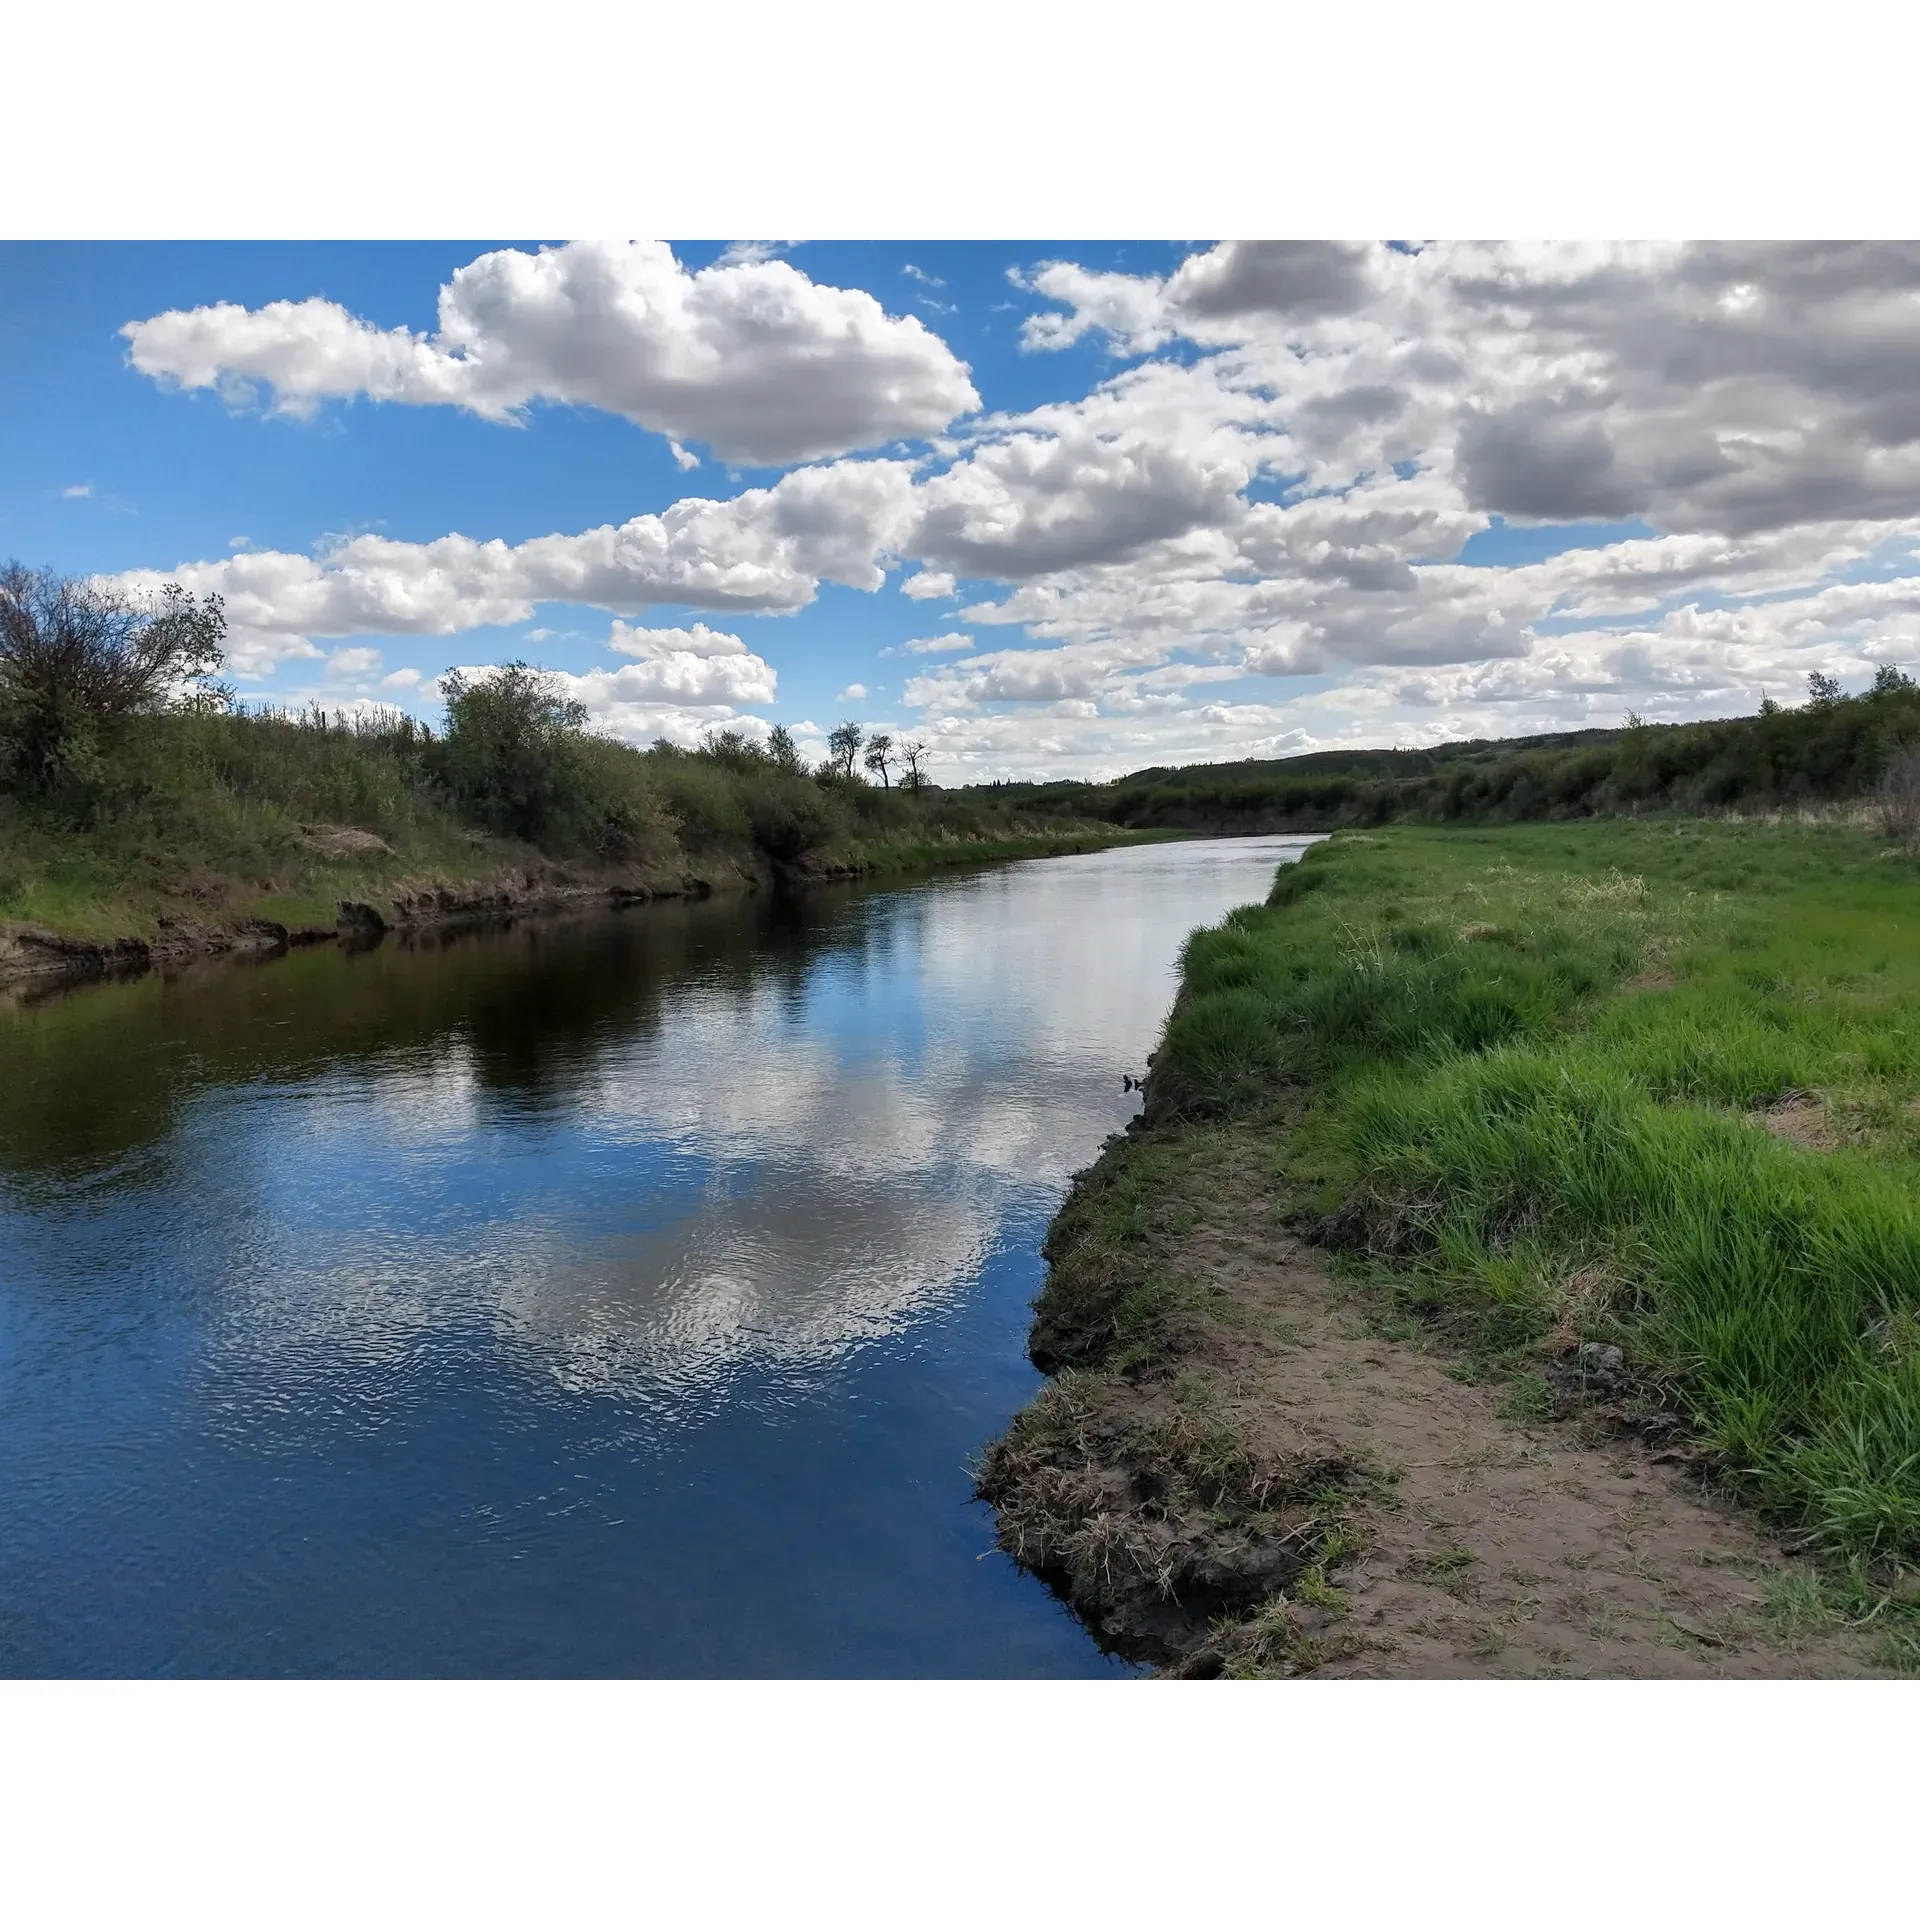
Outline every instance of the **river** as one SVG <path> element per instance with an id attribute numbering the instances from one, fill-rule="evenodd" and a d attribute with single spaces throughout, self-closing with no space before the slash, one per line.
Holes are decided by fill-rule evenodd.
<path id="1" fill-rule="evenodd" d="M 0 1673 L 15 1676 L 1123 1676 L 1046 1590 L 1001 1557 L 966 1465 L 1041 1384 L 1023 1351 L 1043 1232 L 1069 1177 L 1139 1108 L 1121 1076 L 1140 1073 L 1168 1008 L 1187 931 L 1263 894 L 1304 839 L 1243 839 L 1120 848 L 896 885 L 675 903 L 346 952 L 331 947 L 79 990 L 0 1011 Z"/>

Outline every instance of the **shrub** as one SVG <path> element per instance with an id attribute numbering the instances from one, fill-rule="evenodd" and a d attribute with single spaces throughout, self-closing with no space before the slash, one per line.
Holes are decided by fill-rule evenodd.
<path id="1" fill-rule="evenodd" d="M 1907 745 L 1894 750 L 1883 772 L 1875 796 L 1875 809 L 1882 831 L 1910 849 L 1920 845 L 1920 747 Z"/>
<path id="2" fill-rule="evenodd" d="M 586 718 L 584 707 L 560 693 L 554 678 L 519 661 L 482 676 L 450 672 L 443 682 L 448 716 L 437 759 L 441 776 L 464 814 L 489 830 L 550 846 L 572 844 L 593 838 L 593 798 L 579 741 Z"/>
<path id="3" fill-rule="evenodd" d="M 142 603 L 107 588 L 12 564 L 0 571 L 0 775 L 10 784 L 46 791 L 83 783 L 98 772 L 103 757 L 130 721 L 166 706 L 223 665 L 224 613 L 218 595 L 200 602 L 175 585 Z M 224 691 L 207 689 L 204 698 L 224 705 Z"/>

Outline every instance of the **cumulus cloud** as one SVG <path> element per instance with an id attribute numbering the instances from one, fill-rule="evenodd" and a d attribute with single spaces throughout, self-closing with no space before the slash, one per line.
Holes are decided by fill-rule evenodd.
<path id="1" fill-rule="evenodd" d="M 122 329 L 138 371 L 188 389 L 214 388 L 234 397 L 264 385 L 278 410 L 306 414 L 324 399 L 360 396 L 402 404 L 455 406 L 504 422 L 539 400 L 597 407 L 671 438 L 678 461 L 692 462 L 682 442 L 701 442 L 726 461 L 782 466 L 933 433 L 980 404 L 964 364 L 916 317 L 890 315 L 865 291 L 820 285 L 785 261 L 742 252 L 690 273 L 661 242 L 593 242 L 528 252 L 506 249 L 483 254 L 454 273 L 439 295 L 436 333 L 380 327 L 325 299 L 280 300 L 254 310 L 227 302 L 135 320 Z"/>
<path id="2" fill-rule="evenodd" d="M 710 708 L 768 704 L 777 697 L 777 678 L 773 668 L 738 637 L 696 623 L 689 629 L 639 629 L 615 620 L 609 642 L 610 649 L 633 657 L 637 664 L 575 680 L 576 688 L 590 684 L 593 694 L 578 693 L 592 712 L 597 706 Z"/>
<path id="3" fill-rule="evenodd" d="M 1023 343 L 1032 350 L 1055 350 L 1069 346 L 1091 331 L 1105 332 L 1115 352 L 1147 352 L 1181 333 L 1204 339 L 1238 339 L 1247 321 L 1259 324 L 1323 320 L 1359 312 L 1375 295 L 1374 248 L 1330 242 L 1259 241 L 1227 243 L 1189 256 L 1172 275 L 1163 277 L 1090 272 L 1068 262 L 1050 262 L 1020 282 L 1071 309 L 1067 314 L 1045 313 L 1029 318 L 1023 330 Z"/>
<path id="4" fill-rule="evenodd" d="M 1103 339 L 1117 360 L 1087 392 L 934 430 L 915 459 L 833 459 L 726 500 L 684 499 L 659 515 L 523 543 L 346 541 L 312 556 L 245 553 L 177 576 L 227 593 L 241 671 L 363 634 L 448 632 L 525 618 L 540 601 L 576 601 L 631 618 L 662 604 L 738 619 L 802 608 L 829 582 L 874 591 L 892 568 L 910 601 L 950 599 L 963 578 L 986 591 L 955 615 L 975 632 L 899 643 L 919 663 L 903 694 L 964 768 L 994 774 L 1295 750 L 1302 742 L 1420 740 L 1618 720 L 1628 706 L 1660 717 L 1750 709 L 1764 690 L 1784 695 L 1813 667 L 1862 681 L 1874 660 L 1920 658 L 1911 582 L 1920 571 L 1920 246 L 1373 245 L 1239 242 L 1195 251 L 1168 274 L 1098 273 L 1057 260 L 1023 282 L 1052 305 L 1027 326 L 1031 348 Z M 640 670 L 611 712 L 682 715 L 754 703 L 747 642 L 696 623 L 682 630 L 615 626 L 611 644 Z M 471 355 L 447 336 L 388 344 L 403 388 Z M 572 285 L 570 256 L 505 255 L 508 287 Z M 519 405 L 481 382 L 457 404 Z M 460 312 L 490 313 L 477 279 Z M 1573 526 L 1560 548 L 1529 529 Z M 726 272 L 793 270 L 763 259 Z"/>
<path id="5" fill-rule="evenodd" d="M 923 570 L 910 575 L 902 582 L 901 592 L 911 599 L 919 600 L 951 597 L 955 593 L 957 584 L 953 574 L 947 572 Z"/>
<path id="6" fill-rule="evenodd" d="M 61 498 L 74 500 L 91 498 L 93 491 L 91 484 L 81 483 L 67 486 L 62 491 Z"/>
<path id="7" fill-rule="evenodd" d="M 696 737 L 702 726 L 733 723 L 737 704 L 764 704 L 776 698 L 777 682 L 772 669 L 756 656 L 712 660 L 689 654 L 667 654 L 616 669 L 557 675 L 569 695 L 583 703 L 592 722 L 625 738 Z"/>
<path id="8" fill-rule="evenodd" d="M 703 623 L 695 622 L 691 628 L 647 629 L 635 628 L 620 620 L 614 620 L 607 645 L 614 651 L 640 658 L 655 657 L 664 652 L 683 653 L 703 658 L 747 655 L 749 650 L 745 642 L 735 635 L 710 629 Z"/>
<path id="9" fill-rule="evenodd" d="M 1120 354 L 1146 353 L 1178 336 L 1222 350 L 1234 369 L 1271 376 L 1295 432 L 1373 413 L 1414 460 L 1455 470 L 1466 506 L 1541 521 L 1647 516 L 1666 530 L 1738 533 L 1814 520 L 1908 514 L 1920 488 L 1920 245 L 1865 243 L 1565 246 L 1452 244 L 1406 252 L 1384 247 L 1229 245 L 1190 257 L 1172 276 L 1094 275 L 1062 262 L 1033 274 L 1033 288 L 1068 309 L 1031 318 L 1028 345 L 1057 347 L 1097 332 Z"/>
<path id="10" fill-rule="evenodd" d="M 441 635 L 526 620 L 539 602 L 572 602 L 625 613 L 663 604 L 754 612 L 789 613 L 811 602 L 822 579 L 872 591 L 885 581 L 878 557 L 898 542 L 911 508 L 911 469 L 903 462 L 859 461 L 795 470 L 770 488 L 748 490 L 730 500 L 686 499 L 659 513 L 577 534 L 548 534 L 517 545 L 451 534 L 429 543 L 400 542 L 369 534 L 338 542 L 311 556 L 255 549 L 161 573 L 144 569 L 117 577 L 123 588 L 148 592 L 173 580 L 198 594 L 217 592 L 226 599 L 232 665 L 244 677 L 269 671 L 278 659 L 318 656 L 312 639 L 366 634 Z"/>
<path id="11" fill-rule="evenodd" d="M 910 536 L 911 550 L 925 560 L 977 577 L 1016 579 L 1115 561 L 1202 528 L 1229 526 L 1243 515 L 1242 492 L 1259 463 L 1239 435 L 1212 436 L 1188 446 L 1138 429 L 1110 434 L 1092 423 L 1061 418 L 1050 432 L 1017 431 L 988 442 L 917 489 L 917 516 Z"/>

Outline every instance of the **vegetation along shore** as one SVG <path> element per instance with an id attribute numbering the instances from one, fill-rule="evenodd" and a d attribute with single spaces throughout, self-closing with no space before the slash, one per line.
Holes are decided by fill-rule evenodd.
<path id="1" fill-rule="evenodd" d="M 1671 819 L 1341 832 L 1280 872 L 1269 900 L 1192 937 L 1140 1120 L 1081 1177 L 1052 1227 L 1030 1346 L 1052 1381 L 978 1466 L 1007 1552 L 1053 1582 L 1112 1643 L 1173 1673 L 1845 1674 L 1920 1666 L 1920 1114 L 1920 888 L 1897 763 L 1886 780 L 1883 827 Z"/>
<path id="2" fill-rule="evenodd" d="M 571 905 L 906 870 L 1092 847 L 1159 835 L 996 789 L 943 790 L 925 777 L 925 747 L 842 725 L 824 765 L 809 770 L 784 728 L 759 741 L 722 729 L 691 751 L 660 743 L 644 751 L 589 732 L 585 711 L 524 664 L 477 677 L 448 676 L 446 724 L 438 732 L 397 712 L 245 711 L 221 683 L 223 609 L 174 590 L 150 607 L 18 566 L 0 572 L 0 974 L 115 970 L 236 947 L 273 947 L 453 918 L 492 918 Z"/>

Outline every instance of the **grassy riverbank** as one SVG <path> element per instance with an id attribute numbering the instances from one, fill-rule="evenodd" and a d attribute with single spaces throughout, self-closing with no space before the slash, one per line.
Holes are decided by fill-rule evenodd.
<path id="1" fill-rule="evenodd" d="M 1603 1440 L 1638 1434 L 1808 1547 L 1865 1609 L 1920 1551 L 1920 867 L 1861 830 L 1672 821 L 1341 834 L 1280 873 L 1271 898 L 1189 941 L 1181 995 L 1152 1068 L 1146 1124 L 1085 1177 L 1055 1227 L 1033 1346 L 1043 1366 L 1172 1379 L 1242 1310 L 1181 1241 L 1216 1163 L 1243 1165 L 1255 1151 L 1274 1194 L 1269 1231 L 1323 1244 L 1374 1332 L 1431 1346 L 1518 1422 L 1570 1421 Z M 1029 1424 L 994 1457 L 1002 1477 L 1040 1430 Z M 1903 1600 L 1880 1616 L 1911 1638 Z"/>
<path id="2" fill-rule="evenodd" d="M 61 789 L 0 791 L 0 919 L 79 941 L 151 940 L 162 927 L 238 928 L 262 920 L 295 932 L 331 928 L 344 898 L 371 903 L 604 887 L 645 894 L 749 883 L 781 871 L 799 878 L 913 869 L 1163 837 L 1033 810 L 995 793 L 892 788 L 850 776 L 822 775 L 725 736 L 700 751 L 637 750 L 568 729 L 505 742 L 487 739 L 463 761 L 462 745 L 393 716 L 347 724 L 326 716 L 173 710 L 142 716 L 120 730 L 113 755 Z"/>

